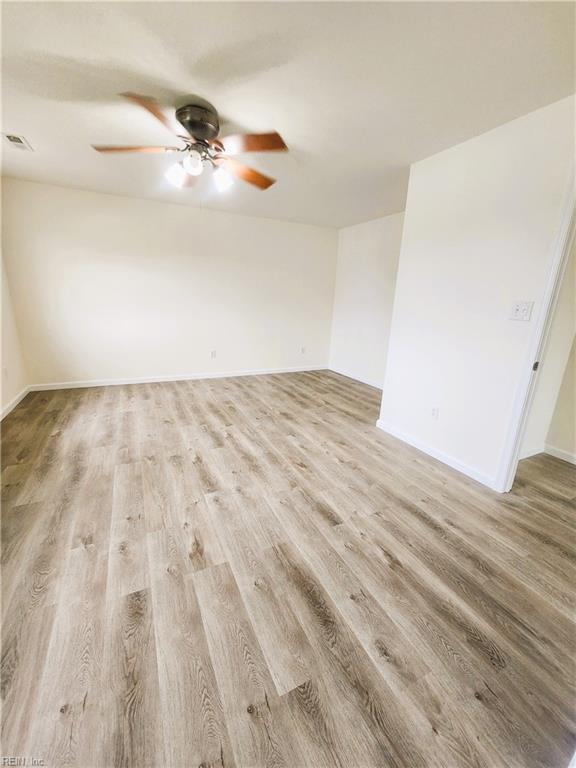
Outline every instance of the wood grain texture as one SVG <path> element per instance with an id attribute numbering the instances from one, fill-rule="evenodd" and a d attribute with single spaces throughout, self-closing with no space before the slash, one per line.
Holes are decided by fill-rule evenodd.
<path id="1" fill-rule="evenodd" d="M 136 765 L 150 768 L 163 764 L 165 748 L 159 689 L 159 679 L 150 590 L 140 590 L 124 596 L 113 596 L 107 607 L 103 660 L 98 688 L 98 727 L 84 733 L 93 748 L 84 750 L 83 761 L 78 761 L 78 765 L 86 765 L 86 759 L 98 767 Z"/>
<path id="2" fill-rule="evenodd" d="M 375 428 L 380 392 L 335 373 L 304 373 L 30 393 L 2 423 L 2 756 L 38 758 L 47 766 L 185 768 L 279 766 L 290 768 L 566 768 L 576 746 L 575 629 L 576 594 L 575 467 L 545 455 L 522 461 L 512 493 L 499 496 Z"/>
<path id="3" fill-rule="evenodd" d="M 238 764 L 242 766 L 291 766 L 295 764 L 290 746 L 291 736 L 291 724 L 288 712 L 277 695 L 256 636 L 248 617 L 237 585 L 229 565 L 223 564 L 194 574 L 193 582 L 201 607 L 218 684 L 222 694 L 225 713 Z"/>
<path id="4" fill-rule="evenodd" d="M 148 535 L 148 549 L 151 572 L 151 587 L 155 622 L 161 706 L 164 731 L 164 765 L 233 765 L 233 757 L 223 711 L 195 591 L 183 579 L 189 563 L 178 531 L 163 530 Z"/>

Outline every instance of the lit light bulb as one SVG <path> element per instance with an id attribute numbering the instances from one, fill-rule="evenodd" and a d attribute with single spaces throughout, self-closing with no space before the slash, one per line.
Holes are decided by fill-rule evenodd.
<path id="1" fill-rule="evenodd" d="M 220 167 L 215 170 L 213 175 L 214 181 L 216 187 L 219 192 L 224 192 L 232 186 L 234 182 L 232 177 L 224 168 Z"/>
<path id="2" fill-rule="evenodd" d="M 176 163 L 168 168 L 165 173 L 165 177 L 174 187 L 181 188 L 187 183 L 188 175 L 180 163 Z"/>
<path id="3" fill-rule="evenodd" d="M 195 150 L 190 150 L 190 151 L 183 161 L 183 167 L 187 173 L 193 176 L 198 176 L 202 173 L 203 169 L 202 158 L 199 152 Z"/>

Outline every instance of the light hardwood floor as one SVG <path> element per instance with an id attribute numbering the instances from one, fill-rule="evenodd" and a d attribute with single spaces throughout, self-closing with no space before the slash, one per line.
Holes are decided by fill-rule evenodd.
<path id="1" fill-rule="evenodd" d="M 335 374 L 322 372 L 31 393 L 3 423 L 2 610 L 3 755 L 38 758 L 47 766 L 183 767 L 408 768 L 443 766 L 447 768 L 566 768 L 575 745 L 574 626 L 576 556 L 574 532 L 575 468 L 545 455 L 523 462 L 513 492 L 500 497 L 376 429 L 379 392 Z"/>

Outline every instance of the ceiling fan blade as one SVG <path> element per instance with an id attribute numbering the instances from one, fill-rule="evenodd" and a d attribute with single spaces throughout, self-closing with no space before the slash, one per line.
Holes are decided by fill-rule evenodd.
<path id="1" fill-rule="evenodd" d="M 172 126 L 162 111 L 161 107 L 154 98 L 130 92 L 125 92 L 120 95 L 135 104 L 141 107 L 147 111 L 159 121 L 169 130 L 173 132 Z"/>
<path id="2" fill-rule="evenodd" d="M 288 149 L 282 137 L 276 132 L 270 132 L 259 134 L 237 134 L 224 137 L 218 140 L 222 145 L 227 153 L 232 154 L 238 154 L 246 152 L 285 151 Z"/>
<path id="3" fill-rule="evenodd" d="M 177 147 L 151 146 L 118 146 L 96 145 L 91 145 L 97 152 L 106 153 L 167 153 L 179 151 Z"/>
<path id="4" fill-rule="evenodd" d="M 225 157 L 218 157 L 215 161 L 218 166 L 223 167 L 236 177 L 263 190 L 267 189 L 274 184 L 276 180 L 269 177 L 231 158 Z"/>

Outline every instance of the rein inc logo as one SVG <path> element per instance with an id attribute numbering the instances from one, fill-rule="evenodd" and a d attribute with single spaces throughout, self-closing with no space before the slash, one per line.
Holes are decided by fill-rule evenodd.
<path id="1" fill-rule="evenodd" d="M 0 766 L 45 766 L 44 759 L 32 757 L 33 758 L 28 758 L 21 756 L 2 756 L 0 759 Z"/>

